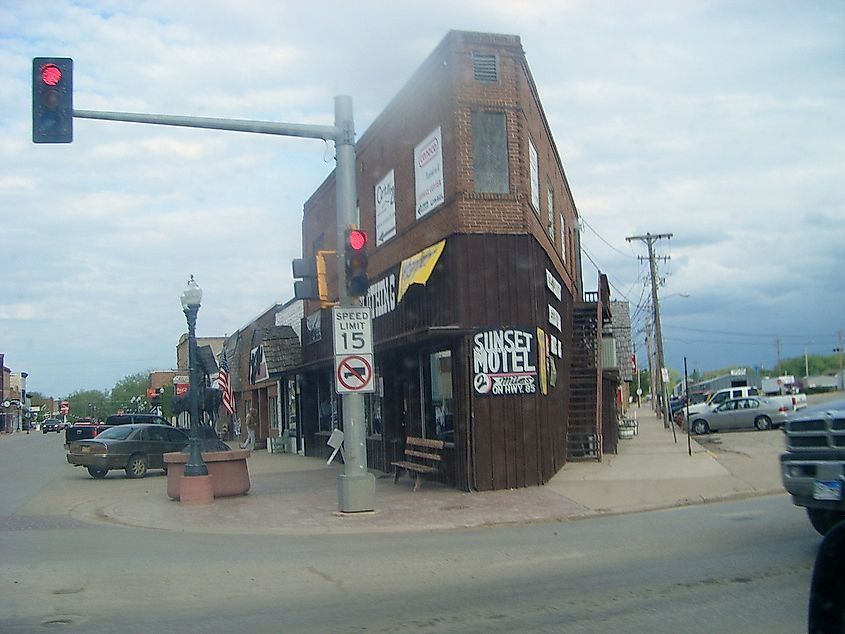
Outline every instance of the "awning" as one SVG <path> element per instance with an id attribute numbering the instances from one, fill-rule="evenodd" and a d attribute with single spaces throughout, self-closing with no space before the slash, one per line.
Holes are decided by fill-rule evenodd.
<path id="1" fill-rule="evenodd" d="M 399 283 L 397 295 L 397 303 L 400 302 L 410 286 L 414 284 L 426 284 L 433 271 L 436 264 L 445 246 L 446 241 L 443 240 L 431 246 L 402 261 L 400 268 L 399 279 Z"/>

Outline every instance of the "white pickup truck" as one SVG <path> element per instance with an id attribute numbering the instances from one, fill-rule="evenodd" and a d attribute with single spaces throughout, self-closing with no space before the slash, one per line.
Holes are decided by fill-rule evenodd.
<path id="1" fill-rule="evenodd" d="M 744 386 L 721 389 L 715 392 L 706 402 L 690 406 L 689 410 L 690 416 L 694 414 L 709 411 L 728 400 L 760 395 L 759 389 L 752 386 Z M 794 412 L 807 406 L 806 395 L 802 394 L 791 394 L 780 396 L 767 396 L 766 399 L 781 406 L 785 406 Z M 688 411 L 683 407 L 676 419 L 680 424 L 684 419 Z"/>

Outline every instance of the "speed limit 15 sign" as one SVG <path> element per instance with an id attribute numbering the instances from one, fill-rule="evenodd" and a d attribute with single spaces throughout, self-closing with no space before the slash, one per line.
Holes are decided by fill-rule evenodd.
<path id="1" fill-rule="evenodd" d="M 365 307 L 346 308 L 337 307 L 333 309 L 333 328 L 334 352 L 335 356 L 358 354 L 372 354 L 373 350 L 372 341 L 372 322 L 369 308 Z"/>

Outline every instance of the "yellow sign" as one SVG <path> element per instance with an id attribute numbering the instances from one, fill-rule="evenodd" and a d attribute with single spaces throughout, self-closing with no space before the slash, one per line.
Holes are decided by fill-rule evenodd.
<path id="1" fill-rule="evenodd" d="M 400 301 L 411 285 L 416 284 L 426 284 L 445 246 L 446 241 L 443 240 L 435 244 L 402 261 L 399 276 L 399 282 L 397 298 L 397 303 Z"/>
<path id="2" fill-rule="evenodd" d="M 539 368 L 539 381 L 541 394 L 547 395 L 548 391 L 547 386 L 547 357 L 546 336 L 544 330 L 538 327 L 537 330 L 538 356 L 537 364 Z"/>

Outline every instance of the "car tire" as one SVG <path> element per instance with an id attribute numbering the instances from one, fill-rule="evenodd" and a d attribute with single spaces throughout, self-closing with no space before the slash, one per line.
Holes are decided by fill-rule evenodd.
<path id="1" fill-rule="evenodd" d="M 101 479 L 105 478 L 108 472 L 108 469 L 100 469 L 93 467 L 87 467 L 88 472 L 93 478 L 97 479 Z"/>
<path id="2" fill-rule="evenodd" d="M 845 513 L 826 509 L 815 509 L 807 508 L 806 511 L 811 524 L 818 533 L 823 536 L 834 526 L 839 522 L 845 520 Z"/>
<path id="3" fill-rule="evenodd" d="M 710 429 L 708 424 L 704 419 L 700 419 L 693 421 L 691 430 L 697 435 L 703 435 L 709 433 Z"/>
<path id="4" fill-rule="evenodd" d="M 768 430 L 772 428 L 772 423 L 771 419 L 767 416 L 759 416 L 754 420 L 754 424 L 757 430 L 762 431 Z"/>
<path id="5" fill-rule="evenodd" d="M 47 430 L 45 429 L 43 429 L 42 432 L 45 436 L 47 434 Z"/>
<path id="6" fill-rule="evenodd" d="M 133 454 L 130 458 L 125 468 L 126 475 L 130 478 L 143 478 L 146 474 L 148 467 L 148 462 L 146 457 L 141 454 Z"/>

